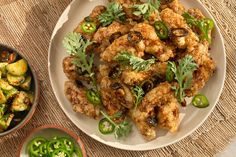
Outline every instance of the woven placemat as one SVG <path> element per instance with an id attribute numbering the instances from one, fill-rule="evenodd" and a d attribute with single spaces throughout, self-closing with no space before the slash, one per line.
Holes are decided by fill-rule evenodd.
<path id="1" fill-rule="evenodd" d="M 57 103 L 52 91 L 49 80 L 47 68 L 47 51 L 49 44 L 51 34 L 56 23 L 61 14 L 71 0 L 0 0 L 0 42 L 13 46 L 26 55 L 36 70 L 39 77 L 41 88 L 41 95 L 39 104 L 35 114 L 29 123 L 22 129 L 10 135 L 0 138 L 0 157 L 15 157 L 19 145 L 30 130 L 41 125 L 50 123 L 54 124 L 58 124 L 71 129 L 80 135 L 85 144 L 89 157 L 148 157 L 185 156 L 183 157 L 192 156 L 212 156 L 225 148 L 236 134 L 236 84 L 235 80 L 236 70 L 236 66 L 235 62 L 236 56 L 236 4 L 234 0 L 201 0 L 203 4 L 207 7 L 218 23 L 225 40 L 227 55 L 227 76 L 223 93 L 214 111 L 204 124 L 190 136 L 179 142 L 170 146 L 164 148 L 151 151 L 139 152 L 125 151 L 112 148 L 102 144 L 94 140 L 83 133 L 67 118 Z"/>

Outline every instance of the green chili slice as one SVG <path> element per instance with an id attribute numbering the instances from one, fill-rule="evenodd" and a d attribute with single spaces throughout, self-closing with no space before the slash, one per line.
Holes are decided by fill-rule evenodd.
<path id="1" fill-rule="evenodd" d="M 94 105 L 100 105 L 101 104 L 101 100 L 99 94 L 97 93 L 93 90 L 87 90 L 86 93 L 87 100 Z"/>
<path id="2" fill-rule="evenodd" d="M 47 140 L 45 138 L 41 137 L 37 137 L 35 138 L 30 142 L 28 147 L 29 153 L 31 156 L 41 156 L 40 150 L 40 146 L 47 142 Z"/>
<path id="3" fill-rule="evenodd" d="M 95 32 L 96 30 L 96 24 L 92 22 L 83 22 L 81 26 L 82 31 L 86 33 L 89 33 L 90 34 Z"/>
<path id="4" fill-rule="evenodd" d="M 71 157 L 70 153 L 64 149 L 62 148 L 60 148 L 56 150 L 52 153 L 52 157 Z"/>
<path id="5" fill-rule="evenodd" d="M 99 123 L 99 131 L 103 134 L 110 134 L 114 132 L 115 126 L 105 118 L 104 118 L 100 120 Z"/>
<path id="6" fill-rule="evenodd" d="M 64 144 L 66 151 L 69 151 L 67 152 L 72 153 L 74 150 L 74 145 L 73 141 L 66 137 L 62 137 L 61 139 L 60 137 L 60 141 Z"/>
<path id="7" fill-rule="evenodd" d="M 48 153 L 47 148 L 47 143 L 48 145 L 47 141 L 46 143 L 40 145 L 39 147 L 39 151 L 42 156 L 47 156 Z"/>
<path id="8" fill-rule="evenodd" d="M 55 150 L 63 148 L 61 149 L 65 149 L 65 145 L 58 139 L 54 139 L 50 141 L 49 141 L 47 146 L 47 150 L 48 154 L 52 155 L 52 154 Z"/>
<path id="9" fill-rule="evenodd" d="M 156 21 L 154 24 L 155 29 L 158 36 L 161 40 L 164 40 L 168 38 L 169 36 L 169 32 L 168 28 L 164 22 L 160 21 Z"/>
<path id="10" fill-rule="evenodd" d="M 201 108 L 205 108 L 209 106 L 209 102 L 206 96 L 202 94 L 198 94 L 193 98 L 192 103 L 195 107 Z"/>

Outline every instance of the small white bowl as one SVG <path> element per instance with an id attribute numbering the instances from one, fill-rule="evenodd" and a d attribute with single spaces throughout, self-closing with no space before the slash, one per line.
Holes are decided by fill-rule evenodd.
<path id="1" fill-rule="evenodd" d="M 67 137 L 74 141 L 74 143 L 78 145 L 82 151 L 83 157 L 87 157 L 86 151 L 83 143 L 78 135 L 70 130 L 67 129 L 63 127 L 51 124 L 47 124 L 39 127 L 31 131 L 31 132 L 24 140 L 18 150 L 17 157 L 29 157 L 28 150 L 27 151 L 27 146 L 30 141 L 36 137 L 44 137 L 47 139 L 51 139 L 56 136 L 59 137 Z"/>

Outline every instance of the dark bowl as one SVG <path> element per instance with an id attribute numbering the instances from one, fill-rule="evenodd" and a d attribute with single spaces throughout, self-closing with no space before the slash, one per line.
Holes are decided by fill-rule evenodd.
<path id="1" fill-rule="evenodd" d="M 25 58 L 23 54 L 19 52 L 15 49 L 11 47 L 6 45 L 0 44 L 0 54 L 4 51 L 14 52 L 18 54 L 18 58 L 27 60 L 28 64 L 28 70 L 31 74 L 32 78 L 32 82 L 31 84 L 34 94 L 34 101 L 30 109 L 26 114 L 22 121 L 15 126 L 1 133 L 0 132 L 0 136 L 4 136 L 16 131 L 17 130 L 22 128 L 25 124 L 29 122 L 29 121 L 32 117 L 34 113 L 39 100 L 39 83 L 37 79 L 37 76 L 30 62 Z"/>

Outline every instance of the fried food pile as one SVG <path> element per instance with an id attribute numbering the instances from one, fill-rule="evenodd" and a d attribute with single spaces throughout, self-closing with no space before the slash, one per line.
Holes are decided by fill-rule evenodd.
<path id="1" fill-rule="evenodd" d="M 72 53 L 63 60 L 63 66 L 64 72 L 69 79 L 65 84 L 65 95 L 71 103 L 74 111 L 84 114 L 92 118 L 97 119 L 101 118 L 101 110 L 105 111 L 109 117 L 119 112 L 123 113 L 120 117 L 113 120 L 118 123 L 128 117 L 133 121 L 145 139 L 152 140 L 156 138 L 156 133 L 159 128 L 163 128 L 173 132 L 177 131 L 180 123 L 179 112 L 180 105 L 186 103 L 184 98 L 195 96 L 202 89 L 213 74 L 216 68 L 215 63 L 209 53 L 209 46 L 211 42 L 211 32 L 213 28 L 212 21 L 204 16 L 199 9 L 192 9 L 186 10 L 184 6 L 177 0 L 149 0 L 145 3 L 138 0 L 115 0 L 109 2 L 108 6 L 98 6 L 94 8 L 90 15 L 80 22 L 78 26 L 73 32 L 76 38 L 75 43 L 81 47 L 66 48 Z M 88 86 L 88 84 L 94 87 L 91 91 Z M 95 57 L 99 62 L 92 62 Z M 78 54 L 83 50 L 85 54 Z M 72 41 L 66 42 L 72 45 Z"/>

